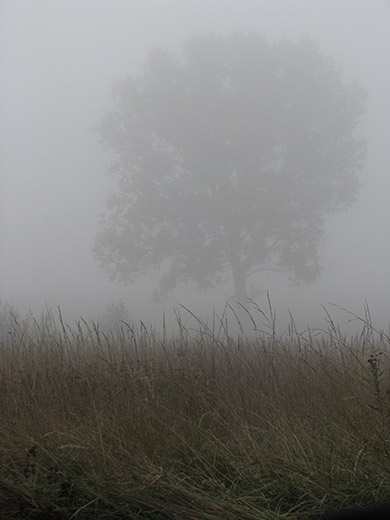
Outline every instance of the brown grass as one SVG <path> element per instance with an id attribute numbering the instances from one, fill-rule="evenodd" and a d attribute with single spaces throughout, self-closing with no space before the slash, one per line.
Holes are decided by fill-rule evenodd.
<path id="1" fill-rule="evenodd" d="M 369 323 L 363 321 L 361 333 L 348 339 L 343 336 L 331 320 L 327 335 L 298 334 L 293 326 L 280 338 L 271 323 L 269 335 L 259 333 L 255 340 L 233 339 L 226 333 L 226 325 L 210 329 L 199 320 L 197 332 L 189 332 L 179 320 L 179 333 L 172 339 L 141 326 L 136 329 L 125 325 L 115 334 L 103 335 L 95 324 L 80 323 L 73 330 L 49 314 L 33 326 L 19 322 L 0 344 L 0 518 L 83 519 L 147 519 L 188 520 L 305 518 L 341 506 L 374 502 L 390 497 L 390 382 L 389 335 L 375 332 Z"/>

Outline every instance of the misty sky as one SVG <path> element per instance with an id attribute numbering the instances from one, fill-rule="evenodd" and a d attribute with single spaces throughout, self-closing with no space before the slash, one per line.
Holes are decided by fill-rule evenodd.
<path id="1" fill-rule="evenodd" d="M 1 136 L 0 193 L 0 297 L 25 310 L 59 305 L 71 316 L 91 316 L 112 300 L 123 297 L 133 315 L 147 320 L 159 319 L 163 308 L 151 303 L 152 280 L 141 280 L 132 287 L 110 282 L 107 274 L 99 269 L 91 251 L 98 228 L 99 214 L 104 213 L 107 194 L 114 185 L 106 173 L 110 155 L 102 149 L 91 128 L 111 107 L 111 85 L 124 76 L 142 73 L 143 60 L 151 47 L 160 46 L 178 52 L 182 42 L 193 35 L 212 33 L 226 35 L 235 30 L 246 33 L 256 31 L 271 41 L 285 39 L 298 40 L 308 34 L 341 67 L 346 81 L 356 81 L 368 91 L 367 110 L 359 131 L 369 144 L 366 165 L 360 175 L 361 187 L 358 203 L 347 212 L 328 219 L 326 236 L 321 251 L 323 274 L 310 287 L 290 288 L 285 279 L 267 275 L 258 281 L 263 290 L 269 290 L 275 307 L 283 313 L 289 307 L 300 323 L 306 324 L 323 315 L 320 305 L 333 302 L 360 313 L 366 298 L 379 327 L 388 327 L 390 303 L 390 161 L 389 157 L 390 93 L 390 2 L 383 0 L 45 0 L 1 0 L 0 5 L 0 63 L 2 80 L 0 84 Z M 219 306 L 233 294 L 228 287 L 206 293 L 178 288 L 167 301 L 167 309 L 180 302 L 197 310 Z"/>

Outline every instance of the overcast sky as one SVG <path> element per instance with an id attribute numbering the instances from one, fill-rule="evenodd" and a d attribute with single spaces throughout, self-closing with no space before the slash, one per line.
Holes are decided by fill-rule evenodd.
<path id="1" fill-rule="evenodd" d="M 1 0 L 0 7 L 1 126 L 0 215 L 0 297 L 13 303 L 22 310 L 61 306 L 69 316 L 91 316 L 112 300 L 124 298 L 133 316 L 149 320 L 160 319 L 163 307 L 151 303 L 152 280 L 142 280 L 132 287 L 110 282 L 106 273 L 99 269 L 91 251 L 98 226 L 99 215 L 105 211 L 105 201 L 113 181 L 106 174 L 109 158 L 90 129 L 111 106 L 111 87 L 114 81 L 128 75 L 141 73 L 145 56 L 152 46 L 163 46 L 175 52 L 190 35 L 212 33 L 225 35 L 235 30 L 260 33 L 272 41 L 286 39 L 298 40 L 308 34 L 340 66 L 347 81 L 356 81 L 368 90 L 367 111 L 359 129 L 369 145 L 366 165 L 360 176 L 362 186 L 357 204 L 347 212 L 330 218 L 321 254 L 324 272 L 310 287 L 290 288 L 285 280 L 268 275 L 259 281 L 263 290 L 269 290 L 275 306 L 283 315 L 289 307 L 299 323 L 307 324 L 323 315 L 320 305 L 332 302 L 361 313 L 365 298 L 369 302 L 376 325 L 387 328 L 389 321 L 390 297 L 390 163 L 389 155 L 390 93 L 390 2 L 383 0 L 44 0 Z M 220 305 L 232 295 L 227 286 L 223 290 L 201 293 L 183 288 L 174 292 L 165 307 L 170 309 L 178 302 L 189 305 L 195 312 Z"/>

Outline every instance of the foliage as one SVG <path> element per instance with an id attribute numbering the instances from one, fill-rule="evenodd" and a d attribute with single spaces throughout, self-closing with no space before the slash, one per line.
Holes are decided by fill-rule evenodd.
<path id="1" fill-rule="evenodd" d="M 346 208 L 354 202 L 358 185 L 356 174 L 364 156 L 364 144 L 354 133 L 364 106 L 364 93 L 356 84 L 344 84 L 340 70 L 309 40 L 269 44 L 259 35 L 233 34 L 225 38 L 212 36 L 192 38 L 184 44 L 182 55 L 178 56 L 161 49 L 152 51 L 146 61 L 144 75 L 118 81 L 113 90 L 114 110 L 105 116 L 96 130 L 105 146 L 115 154 L 111 169 L 118 182 L 118 190 L 108 199 L 108 211 L 96 240 L 95 255 L 112 276 L 127 282 L 152 269 L 160 268 L 164 273 L 160 287 L 162 295 L 180 282 L 194 281 L 200 288 L 214 286 L 232 276 L 238 301 L 246 300 L 246 279 L 263 268 L 287 271 L 294 283 L 311 282 L 320 272 L 317 249 L 323 235 L 324 219 L 326 215 Z"/>
<path id="2" fill-rule="evenodd" d="M 119 329 L 125 324 L 129 324 L 131 320 L 130 313 L 124 300 L 117 300 L 119 301 L 114 301 L 107 305 L 105 307 L 100 313 L 97 319 L 97 322 L 100 328 L 103 332 L 112 331 Z"/>

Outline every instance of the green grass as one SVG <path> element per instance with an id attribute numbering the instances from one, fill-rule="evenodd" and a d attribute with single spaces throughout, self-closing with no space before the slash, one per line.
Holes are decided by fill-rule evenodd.
<path id="1" fill-rule="evenodd" d="M 199 320 L 197 333 L 188 331 L 179 319 L 179 334 L 170 338 L 141 326 L 136 329 L 124 325 L 122 331 L 104 336 L 94 324 L 69 328 L 60 321 L 56 326 L 50 313 L 33 326 L 17 323 L 0 345 L 0 518 L 62 520 L 118 519 L 157 520 L 264 520 L 319 517 L 323 511 L 348 505 L 369 503 L 390 497 L 390 384 L 389 335 L 377 332 L 365 321 L 360 334 L 346 339 L 331 321 L 327 335 L 299 334 L 292 325 L 286 335 L 278 336 L 270 318 L 270 334 L 259 334 L 256 340 L 228 337 L 226 321 L 211 330 Z"/>

